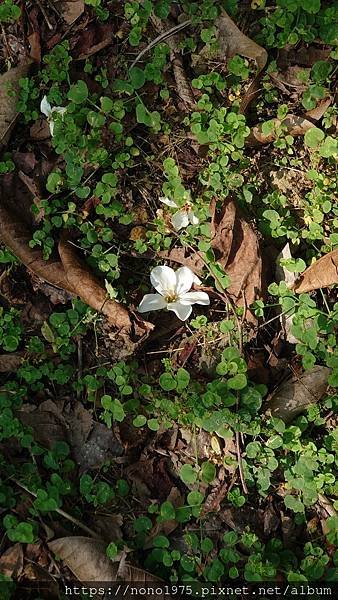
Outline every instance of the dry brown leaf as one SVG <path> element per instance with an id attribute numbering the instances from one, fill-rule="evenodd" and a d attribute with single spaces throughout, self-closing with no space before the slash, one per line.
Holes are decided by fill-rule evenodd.
<path id="1" fill-rule="evenodd" d="M 121 574 L 125 581 L 142 582 L 160 581 L 160 580 L 143 570 L 134 567 L 128 563 L 124 564 L 122 574 L 118 567 L 118 563 L 113 563 L 105 554 L 106 545 L 103 541 L 81 536 L 75 536 L 71 537 L 65 537 L 49 542 L 48 546 L 67 566 L 79 581 L 88 581 L 115 582 Z"/>
<path id="2" fill-rule="evenodd" d="M 105 554 L 106 544 L 102 541 L 83 536 L 74 536 L 61 538 L 54 540 L 48 544 L 50 549 L 57 557 L 63 561 L 79 581 L 116 581 L 116 577 L 118 566 L 112 562 Z"/>
<path id="3" fill-rule="evenodd" d="M 292 289 L 297 293 L 306 293 L 321 288 L 330 286 L 338 283 L 338 249 L 323 256 L 304 271 L 294 285 Z"/>
<path id="4" fill-rule="evenodd" d="M 327 383 L 331 370 L 327 367 L 317 365 L 299 376 L 294 376 L 282 383 L 282 384 L 268 401 L 266 407 L 274 417 L 278 417 L 287 423 L 291 422 L 294 418 L 303 412 L 308 406 L 317 402 L 324 396 L 328 383 Z"/>
<path id="5" fill-rule="evenodd" d="M 232 57 L 238 54 L 255 61 L 258 68 L 257 74 L 247 90 L 242 100 L 240 110 L 243 114 L 256 95 L 258 90 L 258 81 L 261 72 L 265 66 L 267 61 L 267 51 L 243 33 L 229 16 L 223 8 L 221 12 L 215 23 L 218 41 L 218 48 L 215 55 L 210 57 L 210 50 L 206 47 L 198 56 L 196 62 L 198 63 L 205 58 L 212 58 L 214 60 L 224 60 Z"/>
<path id="6" fill-rule="evenodd" d="M 303 135 L 310 129 L 314 127 L 313 123 L 303 117 L 291 114 L 288 114 L 284 120 L 282 121 L 276 118 L 271 120 L 275 122 L 275 127 L 280 127 L 282 124 L 285 129 L 285 134 L 291 135 L 295 137 Z M 246 144 L 253 146 L 261 144 L 267 144 L 272 142 L 276 139 L 276 135 L 273 131 L 268 134 L 264 134 L 262 131 L 263 124 L 259 124 L 251 129 L 250 135 L 246 138 Z"/>
<path id="7" fill-rule="evenodd" d="M 24 357 L 24 353 L 18 352 L 17 353 L 7 354 L 0 354 L 0 373 L 15 372 L 21 365 Z"/>
<path id="8" fill-rule="evenodd" d="M 28 223 L 24 222 L 25 214 L 29 220 L 29 208 L 19 206 L 17 198 L 12 196 L 10 184 L 16 180 L 12 174 L 4 177 L 0 189 L 0 236 L 3 242 L 27 268 L 33 272 L 36 276 L 50 284 L 78 296 L 91 307 L 105 315 L 110 325 L 120 331 L 131 352 L 135 347 L 135 342 L 131 342 L 128 336 L 134 329 L 138 331 L 136 337 L 140 337 L 146 331 L 152 329 L 152 325 L 144 321 L 140 321 L 139 325 L 132 323 L 129 311 L 119 303 L 108 298 L 106 290 L 92 273 L 87 265 L 77 256 L 77 252 L 67 239 L 62 239 L 59 244 L 59 252 L 61 259 L 51 258 L 47 261 L 43 260 L 41 250 L 29 248 L 29 243 L 32 237 L 32 230 Z"/>
<path id="9" fill-rule="evenodd" d="M 63 18 L 66 22 L 69 25 L 73 24 L 81 15 L 84 11 L 84 0 L 67 0 L 58 2 L 59 8 Z"/>
<path id="10" fill-rule="evenodd" d="M 261 296 L 262 286 L 262 263 L 261 254 L 257 237 L 252 227 L 241 216 L 235 202 L 231 199 L 226 199 L 220 211 L 216 211 L 216 200 L 212 201 L 210 208 L 212 215 L 211 227 L 212 241 L 212 247 L 215 257 L 231 280 L 230 287 L 226 288 L 227 293 L 237 305 L 246 308 Z M 174 248 L 170 252 L 162 251 L 159 256 L 186 266 L 193 270 L 197 275 L 201 275 L 203 268 L 205 264 L 199 252 L 189 255 L 186 248 Z M 248 309 L 245 316 L 248 321 L 257 321 Z"/>
<path id="11" fill-rule="evenodd" d="M 13 579 L 17 579 L 21 573 L 23 569 L 23 552 L 22 545 L 18 543 L 7 549 L 0 557 L 0 573 L 5 576 Z"/>
<path id="12" fill-rule="evenodd" d="M 17 116 L 16 103 L 16 97 L 13 98 L 13 93 L 17 93 L 19 90 L 19 80 L 22 78 L 27 76 L 30 67 L 32 63 L 31 59 L 27 57 L 25 61 L 16 67 L 11 69 L 6 73 L 0 75 L 0 147 L 7 143 L 11 128 L 13 126 Z M 9 89 L 11 90 L 11 95 L 7 94 Z"/>
<path id="13" fill-rule="evenodd" d="M 331 104 L 333 100 L 331 96 L 320 101 L 318 105 L 313 109 L 306 112 L 305 116 L 316 121 L 320 120 L 323 116 L 325 113 L 327 109 Z"/>
<path id="14" fill-rule="evenodd" d="M 106 291 L 97 280 L 85 264 L 78 258 L 76 248 L 66 239 L 61 239 L 59 243 L 59 253 L 66 275 L 68 283 L 73 290 L 80 296 L 83 301 L 96 310 L 103 313 L 108 319 L 111 325 L 116 326 L 120 329 L 130 330 L 131 326 L 131 320 L 128 310 L 116 301 L 108 299 Z"/>
<path id="15" fill-rule="evenodd" d="M 216 200 L 211 203 L 212 219 L 211 225 L 212 239 L 212 246 L 216 259 L 230 278 L 231 282 L 227 292 L 237 305 L 247 307 L 260 297 L 262 288 L 262 260 L 257 237 L 251 226 L 240 215 L 235 202 L 231 199 L 226 199 L 219 213 L 216 208 Z M 253 315 L 247 310 L 247 320 L 254 320 Z"/>

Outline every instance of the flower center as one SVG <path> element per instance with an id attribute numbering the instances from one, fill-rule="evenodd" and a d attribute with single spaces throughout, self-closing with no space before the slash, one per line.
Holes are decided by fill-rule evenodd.
<path id="1" fill-rule="evenodd" d="M 165 300 L 168 304 L 174 302 L 176 302 L 178 299 L 178 295 L 174 292 L 168 292 L 166 296 L 165 295 Z"/>

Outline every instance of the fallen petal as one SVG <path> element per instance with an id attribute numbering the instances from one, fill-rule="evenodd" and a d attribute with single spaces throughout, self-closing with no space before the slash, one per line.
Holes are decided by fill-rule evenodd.
<path id="1" fill-rule="evenodd" d="M 186 293 L 180 297 L 180 302 L 185 305 L 193 304 L 210 305 L 210 299 L 207 293 L 205 292 L 188 292 L 190 293 Z"/>
<path id="2" fill-rule="evenodd" d="M 166 307 L 166 302 L 163 297 L 159 294 L 146 294 L 143 298 L 141 302 L 138 307 L 138 310 L 140 313 L 163 309 Z"/>
<path id="3" fill-rule="evenodd" d="M 188 211 L 188 216 L 189 222 L 193 225 L 197 225 L 199 223 L 199 219 L 198 218 L 194 213 L 193 211 Z"/>
<path id="4" fill-rule="evenodd" d="M 191 305 L 184 305 L 179 302 L 175 302 L 167 305 L 168 310 L 169 310 L 175 313 L 176 315 L 180 320 L 185 321 L 190 315 L 192 311 L 192 309 Z"/>
<path id="5" fill-rule="evenodd" d="M 175 230 L 179 230 L 189 225 L 189 219 L 187 211 L 183 210 L 181 210 L 174 214 L 171 219 L 172 224 Z"/>
<path id="6" fill-rule="evenodd" d="M 47 96 L 44 96 L 41 102 L 40 107 L 41 112 L 47 117 L 48 117 L 51 115 L 52 109 L 50 104 L 47 99 Z"/>
<path id="7" fill-rule="evenodd" d="M 189 291 L 194 283 L 195 277 L 194 273 L 188 267 L 184 266 L 179 268 L 176 272 L 176 283 L 175 290 L 179 297 Z"/>
<path id="8" fill-rule="evenodd" d="M 159 198 L 160 202 L 161 202 L 169 207 L 173 208 L 177 208 L 178 207 L 176 203 L 172 200 L 166 197 L 161 197 Z"/>
<path id="9" fill-rule="evenodd" d="M 159 266 L 152 269 L 150 276 L 151 283 L 158 293 L 162 295 L 166 295 L 169 293 L 174 293 L 176 285 L 176 275 L 174 270 L 167 266 Z"/>

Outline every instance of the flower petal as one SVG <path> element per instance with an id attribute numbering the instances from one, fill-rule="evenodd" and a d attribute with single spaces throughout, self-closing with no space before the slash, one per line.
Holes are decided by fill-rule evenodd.
<path id="1" fill-rule="evenodd" d="M 141 302 L 138 307 L 138 311 L 141 313 L 156 310 L 162 309 L 166 307 L 166 302 L 163 297 L 159 294 L 146 294 L 143 298 Z"/>
<path id="2" fill-rule="evenodd" d="M 183 321 L 185 321 L 190 315 L 192 311 L 192 309 L 191 305 L 184 305 L 179 302 L 175 302 L 167 305 L 167 309 L 174 312 L 179 319 Z"/>
<path id="3" fill-rule="evenodd" d="M 199 223 L 199 219 L 198 218 L 191 209 L 190 211 L 189 209 L 188 213 L 188 217 L 189 221 L 192 225 L 197 225 Z"/>
<path id="4" fill-rule="evenodd" d="M 172 208 L 177 208 L 178 206 L 174 201 L 169 199 L 170 198 L 164 197 L 159 197 L 159 201 L 168 206 Z"/>
<path id="5" fill-rule="evenodd" d="M 175 292 L 176 284 L 176 275 L 174 270 L 167 266 L 159 266 L 152 269 L 150 276 L 151 283 L 158 293 L 165 296 L 171 294 Z"/>
<path id="6" fill-rule="evenodd" d="M 202 282 L 194 273 L 194 276 L 193 283 L 199 285 L 203 284 L 202 283 Z"/>
<path id="7" fill-rule="evenodd" d="M 171 219 L 172 224 L 175 230 L 179 230 L 189 225 L 189 219 L 188 214 L 186 210 L 180 210 L 173 215 Z"/>
<path id="8" fill-rule="evenodd" d="M 55 112 L 61 115 L 62 118 L 67 111 L 67 108 L 65 107 L 53 107 L 51 110 L 52 113 Z"/>
<path id="9" fill-rule="evenodd" d="M 198 291 L 200 292 L 191 292 L 184 294 L 180 297 L 180 302 L 185 305 L 194 304 L 208 305 L 210 304 L 210 300 L 208 295 L 206 292 L 202 292 Z"/>
<path id="10" fill-rule="evenodd" d="M 176 272 L 176 285 L 175 290 L 178 296 L 184 294 L 190 290 L 194 282 L 194 278 L 195 276 L 191 269 L 185 266 L 179 268 Z"/>
<path id="11" fill-rule="evenodd" d="M 51 136 L 53 137 L 54 130 L 54 126 L 55 124 L 53 120 L 49 120 L 49 127 Z"/>
<path id="12" fill-rule="evenodd" d="M 47 99 L 47 96 L 44 96 L 41 101 L 40 105 L 40 109 L 43 114 L 47 117 L 48 117 L 51 115 L 52 109 L 50 104 Z"/>

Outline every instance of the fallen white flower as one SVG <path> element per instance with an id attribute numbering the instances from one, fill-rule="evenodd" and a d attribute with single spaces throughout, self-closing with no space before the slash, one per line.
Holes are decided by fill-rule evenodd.
<path id="1" fill-rule="evenodd" d="M 188 226 L 189 224 L 196 225 L 199 223 L 199 220 L 194 213 L 192 209 L 192 205 L 189 201 L 172 216 L 171 221 L 173 226 L 177 231 L 183 228 Z M 171 200 L 166 197 L 160 197 L 159 200 L 164 204 L 171 208 L 179 208 L 175 201 Z"/>
<path id="2" fill-rule="evenodd" d="M 61 117 L 63 117 L 67 109 L 64 107 L 51 107 L 50 103 L 48 101 L 46 96 L 44 96 L 41 101 L 40 108 L 41 112 L 47 117 L 47 119 L 49 126 L 51 136 L 53 136 L 55 122 L 54 124 L 53 116 L 53 113 L 57 113 L 61 115 Z"/>
<path id="3" fill-rule="evenodd" d="M 176 272 L 171 268 L 167 266 L 158 266 L 151 271 L 150 278 L 152 284 L 158 293 L 154 294 L 146 294 L 143 298 L 138 308 L 141 313 L 155 310 L 166 309 L 174 312 L 180 320 L 185 321 L 191 314 L 193 304 L 210 305 L 210 300 L 208 294 L 204 292 L 190 292 L 193 283 L 200 284 L 201 282 L 188 267 L 181 267 Z"/>

